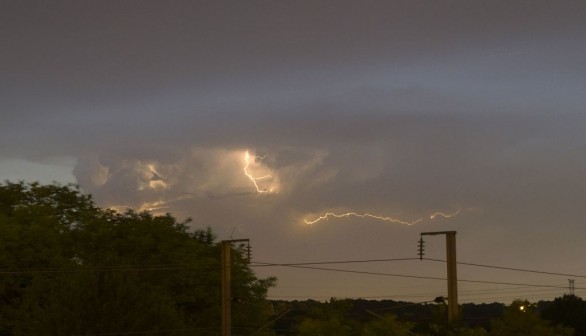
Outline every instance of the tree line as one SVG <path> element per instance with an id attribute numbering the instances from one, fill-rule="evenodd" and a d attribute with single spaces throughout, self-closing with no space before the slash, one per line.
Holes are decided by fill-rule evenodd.
<path id="1" fill-rule="evenodd" d="M 159 216 L 130 209 L 122 213 L 96 206 L 90 194 L 84 194 L 77 186 L 4 181 L 0 186 L 0 336 L 61 335 L 220 335 L 221 286 L 220 245 L 211 229 L 191 227 L 189 220 L 179 222 L 170 214 Z M 446 325 L 445 304 L 422 305 L 408 304 L 412 308 L 385 311 L 372 302 L 367 308 L 364 300 L 296 301 L 271 301 L 267 299 L 267 290 L 276 284 L 276 278 L 258 278 L 249 267 L 245 249 L 235 245 L 232 261 L 232 335 L 285 336 L 464 335 L 586 335 L 586 303 L 576 296 L 565 296 L 552 302 L 534 305 L 518 300 L 506 307 L 497 304 L 485 309 L 500 308 L 500 312 L 486 324 L 467 323 L 466 318 L 460 324 Z"/>
<path id="2" fill-rule="evenodd" d="M 447 321 L 447 305 L 442 301 L 423 304 L 388 300 L 334 299 L 324 302 L 312 300 L 298 301 L 274 301 L 275 309 L 289 312 L 275 323 L 276 335 L 291 336 L 326 336 L 330 335 L 347 336 L 398 336 L 415 335 L 438 336 L 557 336 L 586 335 L 586 302 L 574 295 L 565 295 L 552 301 L 540 301 L 534 304 L 524 300 L 515 300 L 509 306 L 501 303 L 479 304 L 464 304 L 460 306 L 462 320 L 449 325 Z"/>

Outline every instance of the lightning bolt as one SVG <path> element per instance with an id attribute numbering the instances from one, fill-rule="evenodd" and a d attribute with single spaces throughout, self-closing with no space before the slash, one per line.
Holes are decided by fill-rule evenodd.
<path id="1" fill-rule="evenodd" d="M 273 178 L 272 177 L 272 175 L 266 175 L 258 177 L 254 177 L 249 173 L 248 169 L 251 163 L 251 157 L 250 152 L 246 151 L 244 159 L 245 163 L 245 165 L 243 169 L 245 176 L 252 182 L 255 187 L 257 192 L 260 193 L 269 193 L 270 191 L 265 189 L 261 189 L 258 184 L 258 181 L 264 180 Z M 262 160 L 264 159 L 264 155 L 263 157 L 259 156 L 254 156 L 255 161 L 257 159 Z"/>
<path id="2" fill-rule="evenodd" d="M 461 210 L 462 209 L 458 209 L 458 210 L 452 213 L 446 214 L 447 213 L 437 212 L 433 213 L 435 214 L 430 215 L 430 219 L 432 220 L 436 218 L 437 216 L 441 216 L 445 218 L 450 218 L 459 214 Z"/>
<path id="3" fill-rule="evenodd" d="M 418 223 L 424 219 L 421 218 L 411 222 L 401 220 L 389 217 L 384 217 L 371 214 L 367 213 L 363 214 L 360 214 L 352 212 L 340 214 L 331 213 L 327 213 L 315 219 L 310 221 L 306 219 L 304 219 L 305 224 L 311 225 L 323 220 L 329 220 L 329 217 L 339 218 L 350 217 L 369 218 L 401 224 L 406 225 L 413 225 Z"/>
<path id="4" fill-rule="evenodd" d="M 304 219 L 303 221 L 307 224 L 310 225 L 314 224 L 323 220 L 329 220 L 329 218 L 340 218 L 351 217 L 368 218 L 400 224 L 411 226 L 421 222 L 425 219 L 421 218 L 413 221 L 407 221 L 394 218 L 390 217 L 380 216 L 368 213 L 360 214 L 354 212 L 350 212 L 338 214 L 329 212 L 320 216 L 313 220 Z M 436 212 L 429 216 L 430 220 L 434 220 L 437 216 L 441 216 L 445 218 L 449 218 L 454 216 L 460 213 L 460 209 L 455 212 L 448 214 L 440 212 Z"/>

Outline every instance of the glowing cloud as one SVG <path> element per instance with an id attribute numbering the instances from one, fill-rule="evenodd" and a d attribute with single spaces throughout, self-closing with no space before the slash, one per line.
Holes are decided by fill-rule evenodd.
<path id="1" fill-rule="evenodd" d="M 255 188 L 258 193 L 268 193 L 273 192 L 273 189 L 260 188 L 259 181 L 272 180 L 273 176 L 268 174 L 261 176 L 253 176 L 249 171 L 250 165 L 257 160 L 263 160 L 265 157 L 258 156 L 251 156 L 249 152 L 250 151 L 246 151 L 244 156 L 244 160 L 245 164 L 243 170 L 244 174 L 253 184 Z M 251 158 L 252 157 L 252 161 Z"/>
<path id="2" fill-rule="evenodd" d="M 138 190 L 143 190 L 148 188 L 161 190 L 169 187 L 168 185 L 153 163 L 143 164 L 138 162 L 137 173 L 141 177 L 141 181 L 138 187 Z"/>
<path id="3" fill-rule="evenodd" d="M 162 200 L 158 200 L 160 201 L 151 202 L 147 202 L 141 205 L 139 209 L 139 211 L 148 211 L 153 213 L 154 214 L 162 214 L 161 210 L 169 208 L 168 203 Z"/>

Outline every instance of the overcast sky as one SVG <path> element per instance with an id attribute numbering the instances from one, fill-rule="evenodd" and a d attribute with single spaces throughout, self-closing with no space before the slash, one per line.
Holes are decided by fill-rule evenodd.
<path id="1" fill-rule="evenodd" d="M 190 217 L 197 228 L 212 227 L 220 239 L 251 238 L 255 262 L 292 262 L 416 257 L 420 231 L 458 230 L 458 261 L 585 275 L 586 219 L 586 2 L 578 1 L 142 1 L 4 1 L 0 7 L 0 178 L 79 183 L 101 206 L 122 209 L 126 207 L 171 213 L 181 220 Z M 283 268 L 257 268 L 259 276 L 278 275 L 279 285 L 270 293 L 274 298 L 383 297 L 423 302 L 445 294 L 446 282 Z M 516 298 L 552 298 L 566 293 L 565 289 L 460 283 L 461 301 L 510 301 Z M 460 265 L 460 279 L 566 286 L 569 276 L 544 276 Z M 416 261 L 337 265 L 327 267 L 397 274 L 445 277 L 444 263 Z M 443 237 L 427 237 L 427 258 L 445 259 Z M 381 216 L 329 218 L 307 225 L 327 213 Z M 586 293 L 586 278 L 575 277 L 578 295 Z"/>

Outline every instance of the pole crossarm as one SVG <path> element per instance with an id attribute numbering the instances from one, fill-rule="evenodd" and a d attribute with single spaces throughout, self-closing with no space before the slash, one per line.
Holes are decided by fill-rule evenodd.
<path id="1" fill-rule="evenodd" d="M 457 231 L 437 231 L 433 232 L 424 232 L 420 233 L 421 236 L 426 235 L 440 235 L 457 234 Z"/>

